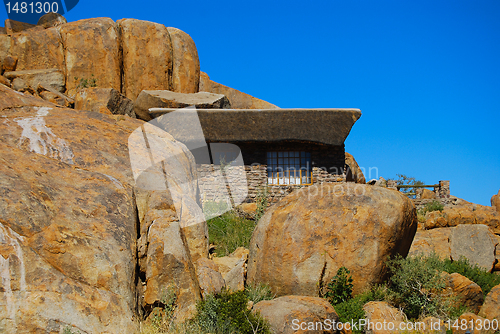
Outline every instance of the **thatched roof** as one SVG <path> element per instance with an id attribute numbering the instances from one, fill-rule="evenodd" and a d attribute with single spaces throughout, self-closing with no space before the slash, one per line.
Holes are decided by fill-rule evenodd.
<path id="1" fill-rule="evenodd" d="M 206 142 L 261 142 L 294 141 L 313 142 L 334 145 L 342 145 L 354 124 L 361 117 L 361 111 L 356 109 L 221 109 L 196 109 Z M 168 131 L 175 137 L 182 141 L 188 140 L 192 134 L 189 130 L 191 126 L 169 126 Z M 181 113 L 184 109 L 151 108 L 149 112 L 153 118 L 174 111 Z"/>

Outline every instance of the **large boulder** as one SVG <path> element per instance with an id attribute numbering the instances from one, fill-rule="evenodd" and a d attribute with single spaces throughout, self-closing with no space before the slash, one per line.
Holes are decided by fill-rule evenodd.
<path id="1" fill-rule="evenodd" d="M 64 70 L 65 56 L 64 49 L 60 34 L 56 27 L 37 31 L 25 31 L 11 36 L 11 43 L 10 54 L 18 58 L 18 62 L 16 70 L 55 69 Z M 85 56 L 82 61 L 87 61 Z M 70 77 L 72 81 L 74 77 Z"/>
<path id="2" fill-rule="evenodd" d="M 491 201 L 491 206 L 495 208 L 497 212 L 500 212 L 500 189 L 498 193 L 498 194 L 492 196 Z"/>
<path id="3" fill-rule="evenodd" d="M 119 91 L 121 90 L 120 71 L 120 46 L 115 22 L 109 18 L 95 18 L 82 20 L 65 24 L 58 27 L 44 30 L 59 29 L 64 49 L 66 84 L 68 95 L 72 96 L 76 93 L 76 89 L 80 83 L 80 79 L 88 80 L 93 77 L 96 81 L 97 87 L 113 88 Z"/>
<path id="4" fill-rule="evenodd" d="M 349 182 L 354 182 L 363 184 L 367 182 L 364 176 L 363 172 L 352 155 L 346 152 L 345 153 L 345 162 L 347 170 L 346 175 L 346 180 Z"/>
<path id="5" fill-rule="evenodd" d="M 173 66 L 171 87 L 173 91 L 183 93 L 197 93 L 199 90 L 200 64 L 195 43 L 188 34 L 176 28 L 170 27 L 167 28 L 172 46 Z"/>
<path id="6" fill-rule="evenodd" d="M 373 284 L 382 282 L 387 270 L 385 262 L 392 256 L 399 254 L 406 257 L 417 228 L 416 211 L 412 201 L 399 192 L 379 187 L 349 183 L 341 184 L 323 183 L 295 191 L 270 208 L 260 220 L 251 238 L 247 280 L 248 284 L 267 283 L 278 296 L 288 294 L 318 296 L 321 288 L 333 278 L 340 267 L 345 266 L 351 271 L 354 282 L 354 292 L 359 293 Z"/>
<path id="7" fill-rule="evenodd" d="M 75 98 L 75 104 L 74 108 L 77 110 L 85 110 L 98 112 L 106 114 L 112 114 L 127 115 L 135 119 L 134 106 L 132 101 L 113 88 L 87 88 L 85 89 L 79 89 Z"/>
<path id="8" fill-rule="evenodd" d="M 174 92 L 166 90 L 143 90 L 135 101 L 135 114 L 141 119 L 148 121 L 165 113 L 165 111 L 157 112 L 148 111 L 151 108 L 183 108 L 193 106 L 199 109 L 210 109 L 214 108 L 219 109 L 227 109 L 231 107 L 226 97 L 222 95 L 205 92 L 191 93 L 187 94 Z"/>
<path id="9" fill-rule="evenodd" d="M 490 319 L 498 319 L 500 322 L 500 285 L 497 285 L 490 291 L 486 297 L 484 302 L 480 310 L 479 315 L 485 318 Z"/>
<path id="10" fill-rule="evenodd" d="M 130 99 L 134 101 L 142 90 L 171 90 L 172 66 L 172 47 L 169 34 L 166 27 L 163 25 L 151 22 L 132 19 L 122 19 L 117 22 L 120 32 L 120 39 L 123 52 L 123 89 L 122 93 Z"/>
<path id="11" fill-rule="evenodd" d="M 36 24 L 39 26 L 43 26 L 41 27 L 48 28 L 58 26 L 67 23 L 67 21 L 61 14 L 53 12 L 52 12 L 42 15 Z"/>
<path id="12" fill-rule="evenodd" d="M 470 263 L 478 266 L 488 271 L 492 271 L 496 261 L 495 253 L 495 249 L 498 241 L 486 225 L 458 225 L 451 230 L 450 240 L 451 258 L 455 261 L 463 257 L 469 260 Z"/>
<path id="13" fill-rule="evenodd" d="M 235 109 L 277 109 L 277 106 L 263 100 L 259 99 L 247 94 L 237 90 L 215 82 L 211 80 L 207 74 L 203 72 L 200 72 L 200 78 L 199 91 L 203 91 L 208 92 L 225 95 L 231 103 L 231 107 Z"/>
<path id="14" fill-rule="evenodd" d="M 495 234 L 500 234 L 500 213 L 495 210 L 495 208 L 469 203 L 464 203 L 464 204 L 446 208 L 442 211 L 438 211 L 428 212 L 426 215 L 425 229 L 429 229 L 443 227 L 451 227 L 463 224 L 483 224 L 489 226 Z"/>
<path id="15" fill-rule="evenodd" d="M 446 287 L 450 290 L 453 295 L 457 296 L 457 306 L 464 305 L 473 312 L 477 314 L 479 311 L 484 300 L 483 292 L 479 285 L 460 274 L 456 273 L 448 274 L 444 272 L 444 280 L 446 284 Z"/>
<path id="16" fill-rule="evenodd" d="M 450 238 L 452 228 L 436 228 L 436 229 L 426 230 L 418 230 L 415 235 L 408 256 L 425 255 L 427 256 L 433 253 L 437 255 L 443 259 L 451 259 Z"/>
<path id="17" fill-rule="evenodd" d="M 136 277 L 136 253 L 137 225 L 133 189 L 133 179 L 126 145 L 128 134 L 142 122 L 127 119 L 119 120 L 100 114 L 59 108 L 43 100 L 25 95 L 0 86 L 0 111 L 3 117 L 0 127 L 2 163 L 0 167 L 1 200 L 0 205 L 1 217 L 0 258 L 3 276 L 0 298 L 6 302 L 0 310 L 2 333 L 61 331 L 68 326 L 78 331 L 90 333 L 131 333 L 137 330 L 135 281 Z"/>
<path id="18" fill-rule="evenodd" d="M 365 313 L 367 323 L 372 324 L 366 327 L 365 330 L 367 334 L 387 334 L 400 332 L 399 328 L 405 328 L 405 322 L 406 318 L 403 312 L 391 306 L 385 302 L 369 302 L 362 307 Z"/>
<path id="19" fill-rule="evenodd" d="M 261 301 L 253 306 L 253 312 L 259 312 L 262 317 L 267 320 L 271 327 L 272 333 L 277 334 L 306 333 L 310 334 L 335 333 L 338 319 L 338 316 L 333 307 L 324 299 L 316 297 L 298 296 L 284 296 L 271 300 Z"/>

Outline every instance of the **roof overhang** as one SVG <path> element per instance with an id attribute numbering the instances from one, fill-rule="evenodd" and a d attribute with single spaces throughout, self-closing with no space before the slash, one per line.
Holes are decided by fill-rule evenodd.
<path id="1" fill-rule="evenodd" d="M 343 145 L 345 140 L 354 124 L 361 116 L 361 111 L 357 109 L 324 108 L 320 109 L 196 109 L 206 142 L 268 142 L 291 141 L 312 142 L 330 145 Z M 176 111 L 181 112 L 186 109 L 152 108 L 148 111 L 153 118 Z M 179 130 L 186 132 L 173 134 L 174 138 L 189 138 L 189 131 Z"/>

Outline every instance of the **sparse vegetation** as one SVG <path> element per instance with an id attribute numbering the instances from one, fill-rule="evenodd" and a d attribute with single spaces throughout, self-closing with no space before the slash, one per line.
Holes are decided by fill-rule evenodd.
<path id="1" fill-rule="evenodd" d="M 80 88 L 81 88 L 97 87 L 97 80 L 94 76 L 94 74 L 92 74 L 90 79 L 84 78 L 79 78 L 75 76 L 74 79 L 77 84 L 77 89 Z"/>
<path id="2" fill-rule="evenodd" d="M 421 180 L 416 180 L 416 178 L 407 176 L 403 174 L 396 174 L 397 178 L 398 179 L 387 179 L 389 180 L 387 181 L 392 180 L 396 181 L 397 185 L 424 185 L 424 184 Z M 415 188 L 401 188 L 400 191 L 410 198 L 415 198 Z"/>
<path id="3" fill-rule="evenodd" d="M 269 197 L 267 185 L 264 187 L 260 189 L 259 190 L 256 199 L 256 203 L 257 207 L 255 215 L 255 220 L 257 223 L 264 214 L 268 206 L 268 195 Z"/>
<path id="4" fill-rule="evenodd" d="M 435 200 L 432 202 L 427 204 L 421 209 L 419 213 L 421 213 L 424 217 L 427 212 L 439 211 L 441 211 L 444 209 L 444 205 L 439 202 Z"/>
<path id="5" fill-rule="evenodd" d="M 268 285 L 262 284 L 255 284 L 257 285 L 247 286 L 245 291 L 248 298 L 251 301 L 255 304 L 263 300 L 271 300 L 275 298 L 275 294 L 272 293 L 271 289 Z"/>
<path id="6" fill-rule="evenodd" d="M 490 292 L 493 287 L 500 284 L 500 276 L 496 274 L 488 272 L 484 269 L 475 265 L 471 264 L 466 258 L 462 258 L 457 261 L 452 261 L 448 259 L 442 261 L 442 266 L 443 270 L 449 273 L 458 273 L 466 277 L 480 286 L 485 296 Z"/>

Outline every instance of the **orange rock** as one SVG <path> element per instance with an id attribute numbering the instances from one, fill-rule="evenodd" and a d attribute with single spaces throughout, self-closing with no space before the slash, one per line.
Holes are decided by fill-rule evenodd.
<path id="1" fill-rule="evenodd" d="M 196 45 L 190 36 L 186 33 L 176 28 L 168 27 L 167 29 L 170 36 L 172 47 L 173 63 L 172 82 L 172 90 L 176 92 L 185 93 L 197 93 L 199 90 L 200 66 Z"/>
<path id="2" fill-rule="evenodd" d="M 346 177 L 348 182 L 354 182 L 363 184 L 367 182 L 366 181 L 362 171 L 359 167 L 356 161 L 352 155 L 346 152 L 345 153 L 345 160 L 346 168 L 349 168 Z"/>
<path id="3" fill-rule="evenodd" d="M 78 90 L 77 94 L 75 97 L 75 104 L 74 109 L 79 110 L 95 111 L 110 115 L 110 114 L 125 115 L 135 118 L 135 114 L 133 110 L 134 106 L 132 101 L 121 94 L 116 90 L 112 88 L 87 88 Z"/>
<path id="4" fill-rule="evenodd" d="M 498 194 L 492 196 L 491 200 L 491 204 L 493 208 L 494 206 L 497 212 L 500 212 L 500 189 L 498 193 Z"/>
<path id="5" fill-rule="evenodd" d="M 123 89 L 122 93 L 130 99 L 134 101 L 142 90 L 171 90 L 172 64 L 172 47 L 169 34 L 166 27 L 163 25 L 146 21 L 131 19 L 122 19 L 117 22 L 120 32 L 120 39 L 123 52 Z"/>
<path id="6" fill-rule="evenodd" d="M 276 299 L 262 301 L 254 305 L 252 311 L 261 315 L 270 325 L 272 333 L 279 334 L 306 333 L 315 334 L 336 332 L 332 328 L 337 324 L 338 316 L 333 307 L 324 298 L 301 296 L 284 296 Z"/>
<path id="7" fill-rule="evenodd" d="M 436 198 L 436 194 L 432 191 L 424 188 L 422 191 L 420 198 L 423 199 L 434 199 Z"/>
<path id="8" fill-rule="evenodd" d="M 458 306 L 463 305 L 467 306 L 470 310 L 477 314 L 484 300 L 482 289 L 479 285 L 465 277 L 457 273 L 448 274 L 444 272 L 444 278 L 447 286 L 451 291 L 455 295 L 458 297 Z"/>
<path id="9" fill-rule="evenodd" d="M 363 306 L 366 318 L 368 324 L 365 328 L 366 333 L 377 334 L 386 334 L 399 332 L 398 328 L 404 328 L 402 323 L 404 323 L 406 318 L 404 313 L 385 302 L 369 302 Z"/>
<path id="10" fill-rule="evenodd" d="M 451 229 L 447 228 L 435 228 L 437 229 L 425 230 L 420 230 L 416 233 L 411 246 L 408 256 L 414 256 L 420 254 L 429 255 L 434 253 L 443 259 L 451 259 L 451 252 L 449 240 L 451 232 Z"/>
<path id="11" fill-rule="evenodd" d="M 44 30 L 59 29 L 64 47 L 64 52 L 67 95 L 73 96 L 78 85 L 80 79 L 92 79 L 92 74 L 96 81 L 97 87 L 112 88 L 121 91 L 120 76 L 120 62 L 119 43 L 116 25 L 110 18 L 96 18 L 77 21 L 65 24 L 58 27 Z"/>
<path id="12" fill-rule="evenodd" d="M 350 270 L 354 281 L 354 292 L 358 293 L 383 280 L 386 272 L 386 262 L 389 257 L 398 254 L 407 255 L 417 227 L 416 211 L 412 201 L 400 193 L 380 187 L 350 183 L 340 184 L 324 183 L 293 192 L 268 209 L 257 225 L 251 240 L 247 279 L 249 284 L 267 283 L 277 295 L 296 294 L 318 296 L 320 285 L 324 286 L 335 276 L 338 269 L 343 266 Z"/>
<path id="13" fill-rule="evenodd" d="M 491 329 L 491 322 L 488 328 L 490 329 L 485 329 L 485 323 L 486 319 L 475 314 L 471 313 L 464 313 L 458 318 L 456 323 L 453 321 L 450 322 L 450 327 L 453 331 L 454 334 L 464 334 L 468 333 L 481 334 L 490 334 L 497 333 L 497 331 Z M 467 329 L 462 329 L 462 326 L 467 327 Z"/>
<path id="14" fill-rule="evenodd" d="M 16 70 L 55 69 L 64 70 L 64 49 L 59 32 L 56 27 L 37 31 L 25 31 L 11 36 L 12 44 L 10 52 L 14 56 L 18 58 L 18 62 Z"/>
<path id="15" fill-rule="evenodd" d="M 500 213 L 495 210 L 494 208 L 470 203 L 466 203 L 466 204 L 454 206 L 449 208 L 445 208 L 442 212 L 438 211 L 428 212 L 426 215 L 425 229 L 429 229 L 441 227 L 451 227 L 463 224 L 483 224 L 489 226 L 492 231 L 497 234 L 500 234 Z"/>
<path id="16" fill-rule="evenodd" d="M 498 319 L 500 322 L 500 285 L 497 285 L 488 293 L 482 306 L 478 315 L 488 319 Z"/>

